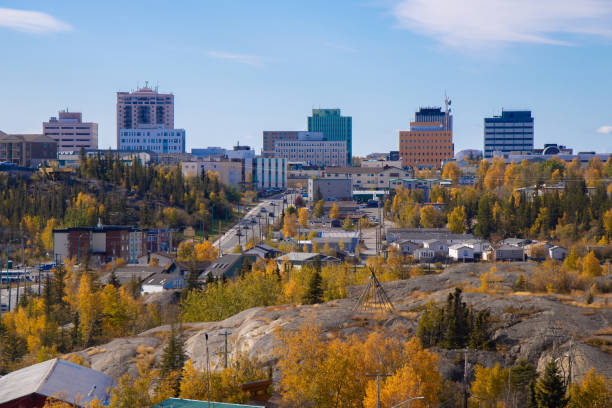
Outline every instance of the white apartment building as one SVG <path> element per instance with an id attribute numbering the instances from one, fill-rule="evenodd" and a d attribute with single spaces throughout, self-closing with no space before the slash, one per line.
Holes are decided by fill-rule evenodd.
<path id="1" fill-rule="evenodd" d="M 118 150 L 139 151 L 150 151 L 158 153 L 185 153 L 185 129 L 170 129 L 166 128 L 161 125 L 139 125 L 139 127 L 132 129 L 120 129 L 119 136 Z"/>
<path id="2" fill-rule="evenodd" d="M 272 188 L 286 189 L 287 185 L 287 161 L 283 158 L 268 158 L 258 157 L 253 160 L 253 182 L 257 189 L 262 190 Z"/>
<path id="3" fill-rule="evenodd" d="M 304 162 L 309 165 L 322 166 L 334 166 L 343 167 L 347 166 L 347 149 L 345 141 L 304 140 L 296 140 L 292 141 L 276 141 L 275 146 L 274 157 L 283 158 L 289 161 Z"/>
<path id="4" fill-rule="evenodd" d="M 58 152 L 80 150 L 81 148 L 86 149 L 98 149 L 98 124 L 91 122 L 82 122 L 82 112 L 68 112 L 67 110 L 58 112 L 58 117 L 51 117 L 48 122 L 43 122 L 43 134 L 57 141 Z"/>

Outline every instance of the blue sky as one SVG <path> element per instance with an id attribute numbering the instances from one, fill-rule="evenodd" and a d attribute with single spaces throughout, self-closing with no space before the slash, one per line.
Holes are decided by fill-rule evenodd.
<path id="1" fill-rule="evenodd" d="M 175 94 L 175 126 L 187 130 L 187 148 L 217 145 L 228 147 L 238 142 L 260 149 L 262 130 L 303 130 L 312 107 L 338 107 L 353 118 L 353 154 L 398 150 L 398 130 L 407 130 L 417 107 L 441 105 L 446 91 L 453 101 L 455 150 L 482 147 L 482 117 L 499 113 L 502 107 L 532 109 L 535 119 L 535 145 L 556 141 L 578 150 L 612 151 L 612 0 L 549 0 L 247 1 L 138 1 L 0 1 L 1 86 L 0 129 L 6 132 L 41 132 L 41 122 L 65 108 L 83 112 L 84 119 L 100 123 L 100 148 L 115 147 L 115 92 L 143 86 L 145 80 Z"/>

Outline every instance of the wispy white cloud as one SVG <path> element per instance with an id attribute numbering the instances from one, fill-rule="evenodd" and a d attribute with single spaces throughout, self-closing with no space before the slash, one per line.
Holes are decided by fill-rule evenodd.
<path id="1" fill-rule="evenodd" d="M 263 67 L 263 58 L 259 56 L 253 55 L 240 54 L 228 52 L 216 51 L 209 51 L 208 56 L 212 58 L 231 61 L 242 64 L 257 67 Z"/>
<path id="2" fill-rule="evenodd" d="M 444 45 L 460 49 L 482 49 L 510 43 L 533 43 L 559 45 L 571 45 L 578 35 L 612 38 L 612 1 L 608 0 L 421 0 L 401 0 L 392 7 L 392 12 L 400 27 L 414 32 L 432 37 Z"/>
<path id="3" fill-rule="evenodd" d="M 57 19 L 54 17 L 45 13 L 34 11 L 21 10 L 5 8 L 0 8 L 0 27 L 4 27 L 18 31 L 34 33 L 42 33 L 68 31 L 72 29 L 70 25 Z"/>
<path id="4" fill-rule="evenodd" d="M 604 134 L 612 134 L 612 125 L 606 125 L 599 127 L 596 131 L 597 133 Z"/>

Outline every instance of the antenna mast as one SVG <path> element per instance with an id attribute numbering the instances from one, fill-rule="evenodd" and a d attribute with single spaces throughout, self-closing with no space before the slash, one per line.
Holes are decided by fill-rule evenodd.
<path id="1" fill-rule="evenodd" d="M 450 100 L 445 91 L 445 101 L 444 99 L 445 107 L 445 122 L 444 127 L 446 131 L 451 130 L 449 120 L 450 122 L 450 113 L 451 111 L 450 106 L 452 101 Z"/>

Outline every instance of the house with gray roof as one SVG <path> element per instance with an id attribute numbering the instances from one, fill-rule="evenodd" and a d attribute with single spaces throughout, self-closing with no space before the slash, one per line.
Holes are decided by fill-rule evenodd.
<path id="1" fill-rule="evenodd" d="M 231 278 L 238 274 L 246 258 L 243 254 L 226 254 L 212 262 L 208 268 L 199 276 L 199 281 L 207 281 L 209 274 L 213 279 Z"/>
<path id="2" fill-rule="evenodd" d="M 243 253 L 248 256 L 254 256 L 265 260 L 273 258 L 280 256 L 283 252 L 269 245 L 262 243 L 256 245 L 252 248 Z"/>
<path id="3" fill-rule="evenodd" d="M 101 372 L 63 360 L 55 358 L 14 371 L 0 378 L 0 408 L 35 407 L 42 407 L 48 398 L 66 402 L 76 407 L 84 407 L 94 399 L 98 399 L 104 405 L 108 405 L 110 397 L 109 389 L 116 385 L 112 378 Z"/>
<path id="4" fill-rule="evenodd" d="M 338 263 L 341 261 L 337 258 L 328 256 L 319 253 L 297 252 L 290 252 L 276 258 L 277 263 L 280 267 L 285 263 L 290 265 L 298 269 L 304 266 L 313 265 L 317 262 L 317 258 L 320 258 L 321 265 L 325 265 L 331 263 Z"/>
<path id="5" fill-rule="evenodd" d="M 452 245 L 475 237 L 471 234 L 455 234 L 444 228 L 387 228 L 385 232 L 386 234 L 386 240 L 390 243 L 402 240 L 411 240 L 415 242 L 423 243 L 430 240 L 444 240 L 447 245 Z"/>
<path id="6" fill-rule="evenodd" d="M 186 279 L 181 273 L 158 273 L 151 276 L 142 282 L 141 289 L 142 293 L 145 294 L 157 293 L 169 290 L 182 289 L 186 287 Z"/>

